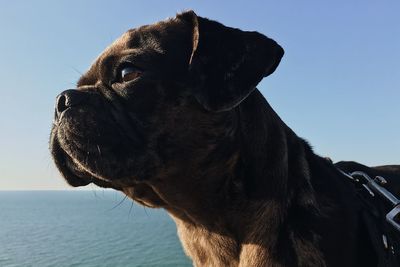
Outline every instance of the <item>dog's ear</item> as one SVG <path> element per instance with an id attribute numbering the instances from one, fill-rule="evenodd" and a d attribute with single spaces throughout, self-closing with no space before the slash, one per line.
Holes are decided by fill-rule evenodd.
<path id="1" fill-rule="evenodd" d="M 189 70 L 190 78 L 194 86 L 194 94 L 198 101 L 208 110 L 217 112 L 229 110 L 235 107 L 251 93 L 262 79 L 275 71 L 285 51 L 273 40 L 257 32 L 250 32 L 228 27 L 216 22 L 197 16 L 192 10 L 178 15 L 177 18 L 183 21 L 192 27 L 192 51 L 189 61 Z"/>

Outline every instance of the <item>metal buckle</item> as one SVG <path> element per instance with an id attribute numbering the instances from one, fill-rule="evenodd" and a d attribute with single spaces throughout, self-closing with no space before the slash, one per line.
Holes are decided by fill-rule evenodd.
<path id="1" fill-rule="evenodd" d="M 391 209 L 399 204 L 400 204 L 400 200 L 390 192 L 384 187 L 380 184 L 384 184 L 387 183 L 385 179 L 384 178 L 379 176 L 374 179 L 373 179 L 365 173 L 360 171 L 356 171 L 350 174 L 353 178 L 354 176 L 362 178 L 360 180 L 363 186 L 370 194 L 371 192 L 375 193 L 370 195 L 374 196 L 374 194 L 376 194 L 380 196 L 391 205 Z"/>
<path id="2" fill-rule="evenodd" d="M 396 206 L 386 215 L 386 218 L 387 222 L 393 226 L 396 230 L 400 232 L 400 204 Z"/>
<path id="3" fill-rule="evenodd" d="M 387 184 L 387 182 L 382 176 L 378 176 L 373 179 L 363 172 L 359 171 L 356 171 L 349 174 L 344 173 L 347 177 L 358 183 L 362 185 L 364 189 L 366 189 L 371 196 L 374 197 L 377 195 L 383 198 L 386 202 L 390 204 L 391 210 L 390 212 L 386 214 L 386 221 L 391 225 L 400 233 L 400 200 L 390 192 L 389 192 L 385 187 L 381 186 Z"/>

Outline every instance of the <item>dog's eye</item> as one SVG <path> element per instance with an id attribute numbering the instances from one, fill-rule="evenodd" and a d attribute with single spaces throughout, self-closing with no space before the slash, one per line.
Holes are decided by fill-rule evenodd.
<path id="1" fill-rule="evenodd" d="M 140 69 L 132 65 L 128 65 L 121 68 L 120 72 L 121 78 L 122 81 L 125 82 L 131 81 L 141 76 L 142 72 Z"/>

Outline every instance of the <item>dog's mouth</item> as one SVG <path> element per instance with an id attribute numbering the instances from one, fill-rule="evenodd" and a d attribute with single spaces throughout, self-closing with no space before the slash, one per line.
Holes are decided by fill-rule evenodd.
<path id="1" fill-rule="evenodd" d="M 55 162 L 60 172 L 67 182 L 69 184 L 74 187 L 85 186 L 92 183 L 100 187 L 107 188 L 113 188 L 118 190 L 122 189 L 120 187 L 110 181 L 100 178 L 87 170 L 84 166 L 75 160 L 70 156 L 66 152 L 61 146 L 58 139 L 57 134 L 52 133 L 50 141 L 50 146 L 52 155 Z M 54 129 L 53 132 L 57 130 Z"/>
<path id="2" fill-rule="evenodd" d="M 58 130 L 54 126 L 51 136 L 50 142 L 51 152 L 55 162 L 60 172 L 69 185 L 76 187 L 85 186 L 91 183 L 103 188 L 110 188 L 124 192 L 127 196 L 145 206 L 153 208 L 156 207 L 163 207 L 167 205 L 150 186 L 143 182 L 133 179 L 128 181 L 110 180 L 93 173 L 84 166 L 69 155 L 62 147 L 59 142 L 56 131 Z"/>
<path id="3" fill-rule="evenodd" d="M 73 186 L 84 186 L 90 183 L 93 183 L 102 187 L 120 188 L 124 184 L 129 184 L 135 173 L 131 168 L 136 168 L 137 156 L 141 150 L 140 145 L 132 134 L 126 132 L 120 118 L 114 118 L 117 116 L 123 117 L 124 114 L 112 113 L 112 108 L 108 107 L 106 102 L 102 102 L 98 103 L 87 103 L 62 109 L 62 112 L 56 112 L 50 139 L 50 149 L 56 165 L 68 183 Z"/>

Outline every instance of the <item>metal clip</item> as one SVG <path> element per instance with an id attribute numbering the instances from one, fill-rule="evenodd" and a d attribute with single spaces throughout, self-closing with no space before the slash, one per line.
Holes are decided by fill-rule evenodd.
<path id="1" fill-rule="evenodd" d="M 358 171 L 353 172 L 349 175 L 354 176 L 358 176 L 362 178 L 363 178 L 363 185 L 365 184 L 367 187 L 377 195 L 381 197 L 391 205 L 391 207 L 394 207 L 400 204 L 400 200 L 385 188 L 383 187 L 377 182 L 366 174 L 366 173 Z"/>
<path id="2" fill-rule="evenodd" d="M 378 183 L 383 186 L 387 184 L 387 182 L 385 178 L 381 176 L 376 176 L 374 180 Z"/>
<path id="3" fill-rule="evenodd" d="M 349 176 L 356 177 L 360 177 L 362 185 L 372 196 L 376 195 L 383 198 L 390 206 L 392 209 L 386 216 L 386 221 L 391 225 L 398 231 L 400 232 L 400 199 L 399 199 L 385 188 L 382 186 L 387 184 L 387 180 L 380 176 L 377 176 L 373 179 L 363 172 L 359 171 L 352 172 Z"/>
<path id="4" fill-rule="evenodd" d="M 387 250 L 389 248 L 388 243 L 388 242 L 387 238 L 385 234 L 383 234 L 382 237 L 382 241 L 385 249 Z"/>
<path id="5" fill-rule="evenodd" d="M 375 195 L 373 191 L 365 184 L 362 184 L 363 188 L 365 188 L 372 197 L 376 196 Z"/>
<path id="6" fill-rule="evenodd" d="M 386 215 L 386 218 L 387 222 L 393 226 L 396 230 L 400 232 L 400 204 L 396 206 Z"/>

